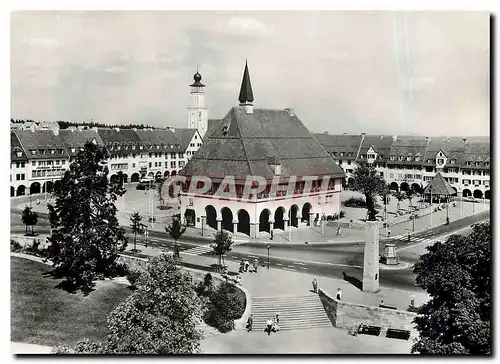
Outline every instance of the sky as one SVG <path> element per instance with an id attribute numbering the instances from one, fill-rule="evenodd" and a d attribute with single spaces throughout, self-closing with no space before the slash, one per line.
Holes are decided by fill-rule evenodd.
<path id="1" fill-rule="evenodd" d="M 312 132 L 385 134 L 456 135 L 490 135 L 490 63 L 489 14 L 485 12 L 450 12 L 318 11 L 71 11 L 18 11 L 11 13 L 11 117 L 15 119 L 89 121 L 111 124 L 143 123 L 156 127 L 186 127 L 189 86 L 198 67 L 206 87 L 206 100 L 210 118 L 221 118 L 236 105 L 244 66 L 248 62 L 256 108 L 292 109 Z"/>

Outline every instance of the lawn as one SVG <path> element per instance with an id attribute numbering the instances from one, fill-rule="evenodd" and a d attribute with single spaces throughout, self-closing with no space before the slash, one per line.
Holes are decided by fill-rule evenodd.
<path id="1" fill-rule="evenodd" d="M 104 340 L 107 330 L 106 318 L 108 314 L 131 293 L 129 287 L 110 281 L 101 281 L 97 283 L 95 290 L 85 297 L 80 293 L 70 293 L 55 287 L 61 280 L 53 278 L 45 273 L 51 272 L 51 267 L 44 264 L 16 257 L 11 257 L 11 341 L 51 346 L 62 345 L 73 345 L 84 338 L 88 338 L 92 340 Z"/>

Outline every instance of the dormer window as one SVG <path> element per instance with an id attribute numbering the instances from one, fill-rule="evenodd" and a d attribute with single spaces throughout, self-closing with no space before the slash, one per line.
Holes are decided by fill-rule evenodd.
<path id="1" fill-rule="evenodd" d="M 142 150 L 143 148 L 142 144 L 140 147 L 139 145 L 139 149 Z"/>
<path id="2" fill-rule="evenodd" d="M 121 150 L 121 146 L 117 146 L 117 150 Z"/>
<path id="3" fill-rule="evenodd" d="M 348 153 L 348 156 L 352 157 L 353 155 L 352 151 L 351 153 Z"/>
<path id="4" fill-rule="evenodd" d="M 344 152 L 340 152 L 340 156 L 344 156 Z"/>
<path id="5" fill-rule="evenodd" d="M 443 165 L 444 163 L 444 159 L 440 158 L 438 159 L 437 160 L 437 164 L 439 165 Z"/>
<path id="6" fill-rule="evenodd" d="M 420 161 L 420 156 L 416 156 L 415 159 L 415 161 Z"/>
<path id="7" fill-rule="evenodd" d="M 124 146 L 124 149 L 127 150 L 128 150 L 128 146 Z"/>
<path id="8" fill-rule="evenodd" d="M 72 147 L 74 148 L 71 148 L 71 152 L 74 153 L 76 152 L 76 148 Z M 112 150 L 112 147 L 111 148 Z"/>
<path id="9" fill-rule="evenodd" d="M 55 150 L 50 150 L 51 155 L 52 154 L 55 154 Z"/>
<path id="10" fill-rule="evenodd" d="M 411 156 L 407 156 L 406 160 L 409 161 L 413 160 L 412 159 L 412 157 Z"/>
<path id="11" fill-rule="evenodd" d="M 484 162 L 484 166 L 488 166 L 487 167 L 491 164 L 488 162 Z"/>
<path id="12" fill-rule="evenodd" d="M 21 157 L 22 156 L 22 152 L 18 151 L 17 153 L 17 157 Z"/>
<path id="13" fill-rule="evenodd" d="M 395 156 L 393 155 L 391 155 L 390 158 L 391 161 L 394 161 L 395 160 Z"/>
<path id="14" fill-rule="evenodd" d="M 110 150 L 114 150 L 114 147 L 112 146 L 111 145 Z M 72 151 L 73 151 L 73 150 L 72 149 Z"/>
<path id="15" fill-rule="evenodd" d="M 450 162 L 451 164 L 455 164 L 456 162 L 456 160 L 455 159 L 451 159 Z"/>
<path id="16" fill-rule="evenodd" d="M 403 156 L 399 156 L 399 160 L 402 161 L 403 160 Z"/>
<path id="17" fill-rule="evenodd" d="M 432 161 L 433 160 L 429 159 L 428 158 L 427 163 L 432 163 Z"/>
<path id="18" fill-rule="evenodd" d="M 481 164 L 481 162 L 475 162 L 475 166 L 480 166 Z"/>
<path id="19" fill-rule="evenodd" d="M 45 151 L 46 150 L 40 150 L 40 154 L 44 155 L 45 153 L 46 155 Z"/>

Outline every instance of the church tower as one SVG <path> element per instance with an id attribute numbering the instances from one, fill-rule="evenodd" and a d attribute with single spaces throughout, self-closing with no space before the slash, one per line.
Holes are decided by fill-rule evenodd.
<path id="1" fill-rule="evenodd" d="M 197 72 L 193 75 L 194 83 L 190 85 L 191 89 L 190 94 L 190 105 L 187 109 L 188 113 L 188 128 L 193 129 L 197 129 L 202 137 L 203 138 L 206 132 L 208 127 L 208 110 L 205 104 L 205 85 L 201 83 L 202 76 Z"/>

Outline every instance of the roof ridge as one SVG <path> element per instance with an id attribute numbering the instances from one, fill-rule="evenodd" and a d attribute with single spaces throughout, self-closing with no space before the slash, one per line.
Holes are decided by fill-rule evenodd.
<path id="1" fill-rule="evenodd" d="M 243 150 L 245 154 L 250 173 L 252 176 L 254 175 L 247 149 L 244 142 L 243 137 L 241 134 L 241 129 L 239 123 L 238 118 L 235 111 L 233 111 L 233 115 L 236 121 L 238 132 L 240 138 L 239 138 L 242 144 Z M 233 110 L 235 110 L 234 107 Z"/>

